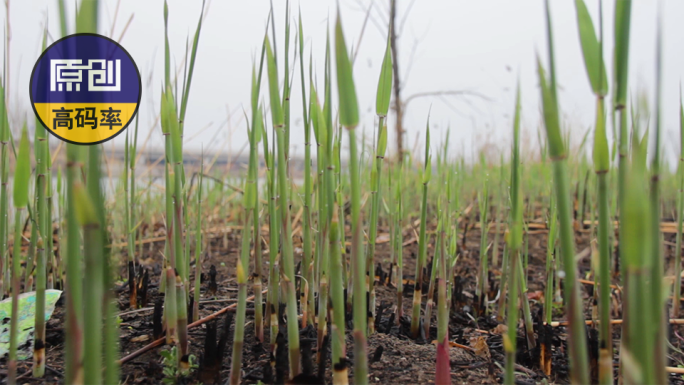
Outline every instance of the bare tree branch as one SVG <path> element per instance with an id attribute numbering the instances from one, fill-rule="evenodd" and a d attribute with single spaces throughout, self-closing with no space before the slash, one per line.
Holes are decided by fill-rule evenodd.
<path id="1" fill-rule="evenodd" d="M 367 23 L 369 19 L 371 12 L 373 8 L 373 3 L 371 2 L 368 7 L 364 21 L 355 47 L 354 47 L 352 59 L 352 66 L 353 66 L 357 56 L 363 38 Z"/>
<path id="2" fill-rule="evenodd" d="M 412 0 L 404 12 L 404 15 L 400 23 L 398 34 L 399 33 L 400 36 L 402 33 L 408 17 L 412 8 L 415 3 L 415 0 Z"/>
<path id="3" fill-rule="evenodd" d="M 437 91 L 432 91 L 415 93 L 406 98 L 403 106 L 407 106 L 411 101 L 415 99 L 427 97 L 444 96 L 470 96 L 479 98 L 486 101 L 492 101 L 489 97 L 475 91 L 465 90 L 439 90 Z"/>
<path id="4" fill-rule="evenodd" d="M 394 103 L 393 107 L 396 114 L 396 123 L 395 123 L 397 147 L 397 154 L 400 162 L 403 158 L 403 107 L 401 99 L 401 92 L 402 86 L 398 64 L 398 53 L 396 27 L 396 0 L 390 0 L 390 42 L 391 48 L 394 84 Z"/>
<path id="5" fill-rule="evenodd" d="M 371 11 L 371 14 L 367 16 L 381 34 L 385 34 L 383 25 L 387 24 L 383 19 L 381 24 L 375 19 L 377 18 L 373 16 Z M 360 7 L 356 10 L 362 12 L 366 12 L 366 7 L 362 0 L 356 0 L 356 4 Z M 372 7 L 372 3 L 368 8 L 372 10 L 374 9 L 378 11 L 377 13 L 379 14 L 381 18 L 384 16 L 381 11 L 376 7 Z"/>

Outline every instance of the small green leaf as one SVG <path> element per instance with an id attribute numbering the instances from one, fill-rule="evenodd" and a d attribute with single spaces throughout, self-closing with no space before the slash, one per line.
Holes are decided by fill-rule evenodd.
<path id="1" fill-rule="evenodd" d="M 378 142 L 377 157 L 384 157 L 385 155 L 386 150 L 387 146 L 387 129 L 386 125 L 382 124 L 384 125 L 380 128 L 380 134 Z"/>
<path id="2" fill-rule="evenodd" d="M 431 179 L 432 170 L 431 161 L 431 156 L 429 156 L 425 165 L 425 167 L 423 175 L 422 183 L 425 184 L 429 183 Z"/>
<path id="3" fill-rule="evenodd" d="M 78 182 L 74 184 L 73 189 L 75 199 L 75 203 L 76 216 L 80 225 L 83 226 L 99 223 L 97 214 L 93 203 L 87 191 L 82 184 Z"/>
<path id="4" fill-rule="evenodd" d="M 585 66 L 591 85 L 593 92 L 598 95 L 605 95 L 607 92 L 607 78 L 601 50 L 601 44 L 598 39 L 595 30 L 591 17 L 583 0 L 575 0 L 575 4 L 577 13 L 577 20 L 581 44 Z"/>
<path id="5" fill-rule="evenodd" d="M 26 123 L 24 123 L 21 136 L 17 158 L 17 162 L 14 179 L 13 193 L 14 205 L 18 208 L 23 208 L 28 204 L 29 194 L 29 183 L 31 171 L 30 158 L 30 149 Z"/>
<path id="6" fill-rule="evenodd" d="M 376 100 L 376 115 L 383 117 L 387 116 L 391 96 L 393 72 L 390 39 L 390 34 L 388 33 L 385 55 L 383 60 L 377 89 Z"/>
<path id="7" fill-rule="evenodd" d="M 263 111 L 261 106 L 257 108 L 256 117 L 255 121 L 253 123 L 253 130 L 257 130 L 253 134 L 255 137 L 256 142 L 254 145 L 256 149 L 256 144 L 257 144 L 261 141 L 262 135 L 264 131 L 263 122 Z"/>
<path id="8" fill-rule="evenodd" d="M 284 117 L 279 93 L 278 80 L 278 74 L 276 62 L 268 37 L 265 37 L 265 41 L 267 57 L 267 68 L 269 84 L 270 104 L 273 126 L 278 129 L 284 125 Z"/>
<path id="9" fill-rule="evenodd" d="M 319 120 L 319 116 L 320 114 L 315 111 L 320 110 L 320 106 L 318 100 L 317 93 L 314 86 L 312 81 L 310 88 L 310 109 L 311 121 L 313 128 L 314 136 L 316 143 L 320 146 L 324 146 L 319 133 L 321 123 Z"/>
<path id="10" fill-rule="evenodd" d="M 257 108 L 258 104 L 259 90 L 259 84 L 258 86 L 257 81 L 256 70 L 254 65 L 253 63 L 252 70 L 252 74 L 251 95 L 251 105 L 253 109 Z"/>
<path id="11" fill-rule="evenodd" d="M 429 114 L 426 126 L 426 133 L 425 152 L 425 162 L 427 168 L 428 157 L 429 158 L 430 156 L 430 133 L 429 118 Z"/>
<path id="12" fill-rule="evenodd" d="M 630 30 L 631 8 L 632 0 L 621 0 L 615 2 L 615 21 L 614 25 L 615 37 L 614 59 L 615 73 L 615 87 L 614 98 L 616 106 L 620 106 L 624 107 L 626 103 L 628 87 L 627 88 Z"/>
<path id="13" fill-rule="evenodd" d="M 683 154 L 684 152 L 684 105 L 682 100 L 681 89 L 681 84 L 680 86 L 680 143 L 680 150 Z"/>
<path id="14" fill-rule="evenodd" d="M 337 79 L 339 103 L 339 120 L 340 124 L 349 129 L 353 129 L 359 124 L 359 117 L 358 104 L 353 77 L 353 70 L 351 61 L 349 57 L 343 33 L 340 15 L 338 10 L 335 32 L 335 55 L 337 70 Z"/>
<path id="15" fill-rule="evenodd" d="M 175 99 L 170 84 L 167 84 L 166 89 L 163 96 L 164 100 L 162 104 L 162 123 L 166 121 L 167 129 L 162 131 L 171 135 L 172 151 L 170 159 L 171 163 L 177 163 L 181 161 L 182 157 L 182 141 L 179 124 Z"/>
<path id="16" fill-rule="evenodd" d="M 555 98 L 555 91 L 552 83 L 548 85 L 544 69 L 538 58 L 538 72 L 542 96 L 543 116 L 548 138 L 549 153 L 552 158 L 560 158 L 564 156 L 565 152 L 563 140 L 561 135 L 557 102 Z"/>
<path id="17" fill-rule="evenodd" d="M 605 126 L 605 113 L 604 102 L 602 98 L 597 99 L 596 125 L 594 135 L 594 140 L 593 157 L 594 167 L 596 172 L 607 172 L 610 166 L 609 151 Z"/>
<path id="18" fill-rule="evenodd" d="M 247 181 L 245 184 L 245 190 L 243 198 L 243 204 L 245 209 L 254 209 L 256 201 L 256 187 L 253 181 Z"/>

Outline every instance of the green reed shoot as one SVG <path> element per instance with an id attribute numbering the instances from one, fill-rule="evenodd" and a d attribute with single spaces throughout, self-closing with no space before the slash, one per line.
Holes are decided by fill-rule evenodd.
<path id="1" fill-rule="evenodd" d="M 193 298 L 193 317 L 192 322 L 196 322 L 199 318 L 200 286 L 201 286 L 202 252 L 202 196 L 204 168 L 204 156 L 202 152 L 200 168 L 200 172 L 198 176 L 196 207 L 195 209 L 196 213 L 195 246 L 195 276 Z"/>
<path id="2" fill-rule="evenodd" d="M 503 337 L 506 362 L 504 384 L 511 385 L 515 382 L 514 372 L 516 349 L 518 314 L 518 292 L 517 288 L 518 282 L 518 271 L 517 267 L 522 239 L 522 198 L 520 184 L 520 157 L 519 153 L 520 111 L 520 89 L 519 84 L 517 88 L 513 130 L 513 142 L 511 160 L 510 196 L 511 209 L 509 216 L 509 230 L 507 234 L 508 254 L 504 256 L 508 263 L 503 265 L 510 272 L 509 283 L 509 293 L 507 314 L 508 326 L 508 332 Z"/>
<path id="3" fill-rule="evenodd" d="M 653 299 L 652 285 L 648 284 L 652 263 L 649 253 L 652 240 L 648 228 L 651 223 L 647 192 L 643 185 L 646 178 L 645 142 L 637 140 L 632 149 L 632 158 L 625 182 L 627 188 L 620 208 L 621 214 L 621 235 L 628 236 L 623 241 L 625 248 L 622 257 L 625 264 L 624 269 L 627 275 L 624 279 L 630 284 L 626 287 L 625 303 L 623 307 L 626 311 L 624 318 L 626 325 L 621 347 L 622 373 L 626 383 L 654 383 L 654 344 L 656 327 L 653 323 L 653 315 L 649 308 Z"/>
<path id="4" fill-rule="evenodd" d="M 548 80 L 541 63 L 538 58 L 538 69 L 541 88 L 544 120 L 547 137 L 549 155 L 553 163 L 555 188 L 559 219 L 559 235 L 563 261 L 566 312 L 570 327 L 569 355 L 571 379 L 573 383 L 588 383 L 589 379 L 584 318 L 582 312 L 579 289 L 576 279 L 575 244 L 572 223 L 572 217 L 567 166 L 568 153 L 561 132 L 556 83 L 552 30 L 549 6 L 550 2 L 546 1 L 546 15 L 550 76 Z"/>
<path id="5" fill-rule="evenodd" d="M 30 155 L 30 149 L 26 124 L 24 124 L 19 146 L 19 150 L 16 156 L 16 167 L 13 182 L 13 201 L 15 208 L 15 219 L 14 240 L 11 272 L 12 314 L 18 314 L 18 299 L 20 292 L 21 258 L 22 230 L 22 214 L 29 201 L 29 180 L 31 172 Z M 8 362 L 8 384 L 12 385 L 16 385 L 17 365 L 18 329 L 19 317 L 11 317 L 10 322 L 10 344 Z"/>
<path id="6" fill-rule="evenodd" d="M 315 313 L 314 296 L 314 292 L 312 248 L 312 195 L 313 183 L 311 177 L 311 119 L 310 114 L 307 110 L 304 58 L 304 48 L 303 25 L 300 8 L 299 16 L 298 31 L 299 57 L 302 99 L 302 106 L 304 121 L 305 146 L 304 163 L 304 201 L 302 222 L 303 240 L 303 246 L 302 274 L 306 282 L 302 287 L 306 287 L 306 301 L 301 301 L 302 311 L 302 327 L 306 327 L 308 323 L 314 324 Z M 319 246 L 321 238 L 319 238 L 316 245 Z"/>
<path id="7" fill-rule="evenodd" d="M 553 294 L 555 270 L 554 253 L 558 236 L 557 209 L 553 196 L 551 196 L 550 210 L 548 215 L 549 231 L 549 235 L 547 240 L 546 257 L 546 283 L 544 301 L 544 318 L 546 323 L 549 324 L 552 322 L 553 304 L 554 299 Z"/>
<path id="8" fill-rule="evenodd" d="M 251 128 L 247 127 L 250 145 L 250 153 L 248 173 L 248 177 L 245 182 L 243 199 L 244 217 L 242 236 L 241 253 L 236 267 L 238 284 L 238 308 L 236 312 L 236 324 L 234 337 L 230 380 L 231 384 L 238 384 L 240 380 L 242 351 L 244 340 L 244 330 L 246 310 L 247 282 L 247 274 L 249 267 L 249 259 L 251 248 L 251 227 L 253 219 L 258 221 L 258 215 L 253 215 L 257 210 L 258 198 L 257 175 L 257 164 L 258 146 L 263 130 L 261 109 L 258 105 L 259 88 L 263 61 L 262 55 L 258 80 L 254 67 L 252 73 L 251 106 L 253 110 Z M 261 259 L 261 255 L 255 253 L 255 265 L 258 271 L 255 275 L 260 275 L 260 265 L 257 261 Z M 255 227 L 256 234 L 254 240 L 255 247 L 260 241 L 258 235 L 258 227 Z M 255 294 L 261 291 L 259 280 L 255 286 Z M 261 308 L 261 301 L 257 301 L 255 307 Z M 263 340 L 263 335 L 259 336 Z M 258 328 L 254 331 L 259 332 Z"/>
<path id="9" fill-rule="evenodd" d="M 165 253 L 167 257 L 165 265 L 165 272 L 163 280 L 165 285 L 164 316 L 166 323 L 166 343 L 170 345 L 176 342 L 177 318 L 177 296 L 175 288 L 176 267 L 178 263 L 176 259 L 176 248 L 174 244 L 175 220 L 173 202 L 175 173 L 173 173 L 173 148 L 171 126 L 176 121 L 170 110 L 176 104 L 172 101 L 170 73 L 170 57 L 168 37 L 168 6 L 165 0 L 164 7 L 165 37 L 165 88 L 162 92 L 160 112 L 161 116 L 161 126 L 165 141 L 165 160 L 164 164 L 165 174 L 165 194 L 166 234 Z"/>
<path id="10" fill-rule="evenodd" d="M 49 150 L 47 144 L 47 132 L 40 122 L 36 125 L 34 147 L 34 154 L 36 162 L 36 174 L 35 191 L 36 202 L 34 224 L 38 231 L 36 254 L 36 268 L 35 272 L 36 298 L 35 331 L 33 362 L 33 377 L 43 377 L 45 370 L 45 320 L 44 316 L 45 306 L 46 272 L 46 245 L 48 236 L 52 235 L 48 233 L 47 210 L 47 159 L 49 155 Z"/>
<path id="11" fill-rule="evenodd" d="M 395 318 L 398 326 L 400 323 L 401 318 L 403 315 L 403 248 L 402 223 L 404 222 L 403 209 L 402 178 L 403 174 L 403 162 L 399 164 L 396 173 L 396 183 L 394 193 L 395 203 L 394 212 L 395 216 L 394 225 L 394 239 L 393 246 L 396 257 L 397 268 L 396 269 L 397 274 L 396 278 L 397 292 L 397 305 L 396 316 Z"/>
<path id="12" fill-rule="evenodd" d="M 488 299 L 487 295 L 488 289 L 488 271 L 489 273 L 487 252 L 488 246 L 488 210 L 489 204 L 488 181 L 486 178 L 483 184 L 482 192 L 478 194 L 478 201 L 480 217 L 480 266 L 478 282 L 477 295 L 479 302 L 480 311 L 484 314 L 488 313 Z"/>
<path id="13" fill-rule="evenodd" d="M 433 261 L 433 270 L 438 270 L 438 321 L 436 371 L 435 384 L 451 384 L 451 375 L 450 368 L 448 336 L 449 315 L 447 297 L 447 286 L 446 282 L 447 278 L 446 243 L 445 244 L 448 210 L 443 210 L 438 228 L 439 259 L 437 264 Z"/>
<path id="14" fill-rule="evenodd" d="M 277 161 L 278 190 L 280 197 L 280 213 L 282 242 L 281 247 L 282 268 L 283 276 L 282 289 L 287 301 L 286 309 L 288 322 L 287 327 L 290 371 L 288 375 L 292 378 L 299 374 L 299 330 L 297 322 L 297 304 L 294 280 L 294 261 L 292 239 L 292 228 L 288 196 L 289 179 L 286 172 L 287 161 L 285 145 L 286 139 L 286 131 L 283 105 L 281 105 L 278 89 L 278 73 L 274 55 L 268 37 L 265 38 L 270 100 L 273 129 L 276 133 L 277 149 Z"/>
<path id="15" fill-rule="evenodd" d="M 277 262 L 278 258 L 280 227 L 278 224 L 278 213 L 276 207 L 276 176 L 274 159 L 275 155 L 275 149 L 269 149 L 268 140 L 265 129 L 266 124 L 263 124 L 263 139 L 264 157 L 267 170 L 267 188 L 269 223 L 269 269 L 268 288 L 266 307 L 266 318 L 269 323 L 270 337 L 270 346 L 273 353 L 275 348 L 276 339 L 278 331 L 278 326 L 277 307 L 279 303 L 279 271 Z"/>
<path id="16" fill-rule="evenodd" d="M 681 298 L 681 260 L 682 254 L 681 250 L 684 215 L 682 214 L 684 210 L 684 102 L 682 101 L 681 86 L 680 87 L 680 157 L 677 170 L 678 185 L 676 209 L 677 223 L 677 230 L 674 261 L 674 279 L 672 318 L 678 318 Z"/>
<path id="17" fill-rule="evenodd" d="M 367 304 L 365 292 L 365 286 L 366 272 L 362 234 L 361 201 L 361 191 L 359 169 L 359 156 L 357 146 L 356 130 L 359 123 L 359 115 L 358 104 L 353 76 L 352 65 L 348 52 L 343 33 L 339 9 L 335 27 L 335 52 L 339 105 L 339 123 L 348 130 L 349 138 L 349 161 L 351 196 L 352 257 L 354 269 L 352 274 L 354 290 L 353 310 L 354 328 L 354 384 L 368 384 L 367 372 L 368 368 L 366 335 L 367 329 Z"/>
<path id="18" fill-rule="evenodd" d="M 629 118 L 626 109 L 628 86 L 629 47 L 631 16 L 631 0 L 615 1 L 614 32 L 614 38 L 613 87 L 613 106 L 614 114 L 617 113 L 619 121 L 618 126 L 618 170 L 617 185 L 618 189 L 617 200 L 618 207 L 622 207 L 622 203 L 625 193 L 625 181 L 629 166 L 628 162 L 629 147 L 628 122 Z M 623 221 L 619 221 L 619 249 L 624 250 L 623 242 L 625 238 L 622 227 Z M 627 275 L 624 269 L 626 263 L 621 263 L 621 276 L 623 280 L 627 279 Z M 629 282 L 623 281 L 623 286 L 628 286 Z M 614 127 L 616 121 L 614 117 Z M 622 216 L 622 210 L 619 215 Z"/>
<path id="19" fill-rule="evenodd" d="M 370 333 L 374 331 L 375 318 L 376 298 L 374 286 L 374 261 L 379 211 L 380 212 L 382 167 L 387 145 L 387 135 L 386 118 L 388 113 L 392 86 L 392 69 L 391 46 L 388 32 L 387 42 L 376 93 L 376 114 L 378 117 L 378 129 L 377 142 L 375 150 L 375 156 L 372 163 L 371 172 L 371 212 L 369 225 L 367 258 L 368 290 L 370 294 L 370 309 L 368 323 Z"/>
<path id="20" fill-rule="evenodd" d="M 596 98 L 596 119 L 594 137 L 593 160 L 598 183 L 598 197 L 599 219 L 598 237 L 599 249 L 599 295 L 600 347 L 600 354 L 608 358 L 601 361 L 612 363 L 612 331 L 610 325 L 610 276 L 609 229 L 610 223 L 608 195 L 608 182 L 610 168 L 609 151 L 606 130 L 604 99 L 607 92 L 607 78 L 603 58 L 602 20 L 599 20 L 600 36 L 597 38 L 591 18 L 583 0 L 576 0 L 577 20 L 585 65 L 591 86 Z M 601 384 L 613 384 L 613 369 L 611 365 L 599 365 L 599 376 Z"/>
<path id="21" fill-rule="evenodd" d="M 139 115 L 136 116 L 135 129 L 132 141 L 132 146 L 129 142 L 129 136 L 127 131 L 125 147 L 124 173 L 123 182 L 126 199 L 129 203 L 125 205 L 125 225 L 127 233 L 128 251 L 128 266 L 129 288 L 129 306 L 132 308 L 137 308 L 137 290 L 135 260 L 135 233 L 137 227 L 135 213 L 136 204 L 135 175 Z"/>
<path id="22" fill-rule="evenodd" d="M 104 216 L 104 203 L 100 183 L 101 179 L 100 162 L 100 148 L 97 144 L 89 147 L 89 151 L 86 185 L 76 209 L 79 214 L 79 221 L 83 228 L 84 274 L 84 298 L 87 308 L 84 312 L 84 383 L 102 383 L 102 369 L 103 365 L 102 354 L 103 348 L 102 333 L 103 325 L 102 318 L 103 312 L 104 282 L 103 269 L 104 224 L 101 220 Z"/>
<path id="23" fill-rule="evenodd" d="M 650 164 L 650 180 L 649 193 L 651 214 L 650 219 L 651 243 L 650 254 L 652 261 L 650 283 L 653 287 L 652 292 L 653 297 L 650 303 L 653 320 L 651 326 L 655 328 L 654 345 L 654 366 L 653 380 L 657 383 L 666 383 L 668 376 L 663 368 L 667 365 L 667 324 L 664 317 L 667 313 L 662 310 L 666 300 L 665 290 L 663 289 L 664 257 L 662 251 L 662 235 L 660 227 L 661 215 L 661 164 L 661 138 L 662 56 L 662 18 L 659 14 L 658 20 L 656 50 L 656 79 L 655 102 L 654 148 Z"/>
<path id="24" fill-rule="evenodd" d="M 9 265 L 7 257 L 8 207 L 8 197 L 9 167 L 9 153 L 8 144 L 10 140 L 10 129 L 7 114 L 7 104 L 5 92 L 5 84 L 0 82 L 0 121 L 0 282 L 0 293 L 5 294 L 8 290 L 8 273 Z"/>
<path id="25" fill-rule="evenodd" d="M 416 271 L 414 288 L 413 305 L 411 324 L 411 334 L 414 339 L 419 337 L 420 309 L 422 302 L 423 269 L 426 263 L 427 245 L 428 240 L 426 232 L 427 222 L 428 187 L 431 177 L 430 135 L 429 124 L 429 117 L 426 127 L 425 160 L 422 179 L 422 190 L 421 213 L 419 240 L 419 253 L 416 265 Z"/>
<path id="26" fill-rule="evenodd" d="M 329 165 L 329 155 L 332 142 L 331 133 L 327 126 L 320 107 L 315 89 L 311 84 L 310 96 L 311 100 L 310 114 L 315 136 L 317 143 L 317 163 L 319 171 L 318 196 L 318 239 L 316 250 L 318 273 L 316 280 L 311 282 L 312 286 L 317 281 L 319 296 L 317 332 L 317 351 L 321 352 L 323 341 L 327 329 L 326 316 L 327 312 L 323 309 L 328 309 L 328 291 L 330 278 L 329 241 L 329 236 L 331 216 L 331 210 L 333 205 L 332 198 L 332 182 Z M 318 359 L 322 359 L 322 355 L 318 353 Z M 313 265 L 308 269 L 313 271 Z M 316 308 L 311 308 L 312 313 Z"/>

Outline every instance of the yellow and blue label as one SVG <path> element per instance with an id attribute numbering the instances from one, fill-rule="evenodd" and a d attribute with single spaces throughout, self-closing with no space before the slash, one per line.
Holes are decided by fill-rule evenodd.
<path id="1" fill-rule="evenodd" d="M 110 140 L 125 130 L 137 113 L 141 98 L 142 89 L 140 73 L 134 61 L 127 51 L 116 42 L 106 37 L 95 34 L 74 34 L 59 40 L 46 49 L 35 64 L 30 81 L 30 95 L 33 108 L 36 116 L 52 135 L 70 143 L 84 145 L 98 144 Z"/>

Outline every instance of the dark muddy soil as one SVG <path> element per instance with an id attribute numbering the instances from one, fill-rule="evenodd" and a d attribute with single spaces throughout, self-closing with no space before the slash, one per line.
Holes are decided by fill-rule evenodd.
<path id="1" fill-rule="evenodd" d="M 491 315 L 478 315 L 474 297 L 479 259 L 480 229 L 472 224 L 478 221 L 474 216 L 461 222 L 460 256 L 456 268 L 456 279 L 460 280 L 459 302 L 452 304 L 449 332 L 451 369 L 453 383 L 481 384 L 502 382 L 504 357 L 501 333 L 506 329 L 496 319 L 497 301 L 492 297 Z M 415 384 L 434 383 L 436 318 L 432 320 L 430 335 L 414 340 L 409 337 L 412 288 L 418 249 L 413 230 L 404 229 L 404 278 L 409 281 L 405 287 L 404 314 L 397 327 L 392 308 L 396 303 L 396 289 L 391 285 L 377 285 L 377 306 L 387 305 L 376 332 L 368 339 L 369 382 L 383 384 Z M 213 225 L 223 231 L 205 235 L 211 245 L 201 260 L 203 276 L 207 278 L 212 264 L 216 269 L 217 291 L 213 294 L 208 293 L 208 283 L 203 281 L 201 287 L 200 318 L 208 316 L 234 303 L 237 290 L 234 268 L 240 245 L 239 230 L 229 230 L 219 222 Z M 128 307 L 128 286 L 122 283 L 118 292 L 118 304 L 121 312 L 120 337 L 121 358 L 153 342 L 153 305 L 164 298 L 158 291 L 163 241 L 146 243 L 141 264 L 151 276 L 146 307 L 133 312 Z M 521 326 L 518 334 L 517 381 L 522 384 L 539 383 L 545 379 L 550 383 L 568 383 L 568 365 L 566 357 L 566 331 L 564 327 L 549 328 L 537 323 L 535 329 L 537 337 L 548 341 L 552 356 L 551 374 L 546 376 L 540 366 L 539 348 L 528 351 Z M 232 313 L 228 312 L 229 330 L 223 357 L 219 364 L 210 362 L 216 355 L 216 349 L 205 351 L 205 338 L 208 333 L 218 341 L 227 316 L 222 316 L 189 330 L 190 350 L 198 366 L 182 383 L 225 383 L 230 373 L 233 330 Z M 20 383 L 63 383 L 64 319 L 64 306 L 62 298 L 47 326 L 47 356 L 46 375 L 44 379 L 31 379 L 31 362 L 19 362 Z M 242 363 L 242 383 L 277 383 L 278 370 L 272 368 L 268 343 L 263 346 L 256 342 L 252 313 L 254 303 L 249 303 Z M 546 278 L 545 268 L 547 233 L 540 222 L 530 228 L 527 245 L 529 253 L 527 274 L 528 297 L 536 322 L 540 317 Z M 122 382 L 129 384 L 160 384 L 164 378 L 161 350 L 168 350 L 169 346 L 160 346 L 121 365 Z M 590 229 L 576 229 L 577 252 L 584 256 L 580 261 L 579 278 L 590 280 Z M 374 262 L 381 263 L 385 272 L 389 271 L 390 256 L 388 243 L 379 243 Z M 581 284 L 586 317 L 591 320 L 593 297 L 593 285 Z M 678 349 L 684 348 L 684 332 L 679 325 L 670 330 L 672 344 Z M 347 353 L 350 364 L 350 383 L 353 383 L 353 341 L 348 322 Z M 305 371 L 314 376 L 318 373 L 316 343 L 312 342 L 313 361 L 305 364 Z M 597 333 L 588 328 L 589 345 L 592 350 L 591 355 L 597 354 Z M 326 350 L 325 381 L 331 382 L 329 346 Z M 316 331 L 311 328 L 301 331 L 301 338 L 315 341 Z M 619 352 L 620 328 L 618 324 L 614 328 L 614 352 Z M 670 366 L 678 366 L 684 361 L 684 356 L 672 352 Z M 492 266 L 492 284 L 497 284 L 501 274 L 497 266 Z M 301 259 L 301 238 L 295 235 L 296 258 Z M 145 235 L 146 239 L 163 234 L 163 226 L 154 226 L 156 231 Z M 0 359 L 0 379 L 6 375 L 6 356 Z M 666 246 L 666 266 L 670 266 L 673 246 Z M 681 375 L 670 375 L 671 383 L 684 383 Z M 560 306 L 555 306 L 558 310 L 553 320 L 565 320 Z M 614 305 L 621 302 L 619 291 L 613 289 Z M 501 236 L 498 255 L 500 265 L 503 249 L 503 236 Z M 432 257 L 434 246 L 434 236 L 428 250 L 428 260 Z M 387 228 L 380 227 L 379 239 L 386 238 Z M 488 235 L 489 242 L 495 241 L 493 225 Z M 674 234 L 665 234 L 666 242 L 674 242 Z M 128 277 L 125 267 L 120 268 L 121 277 Z M 319 383 L 321 379 L 314 377 L 308 383 Z M 117 251 L 125 261 L 125 249 Z M 614 311 L 613 318 L 622 318 L 618 311 Z M 264 262 L 267 267 L 268 257 L 265 251 Z M 265 227 L 263 238 L 268 239 Z M 617 353 L 614 362 L 617 369 Z M 268 327 L 265 338 L 268 342 Z"/>

